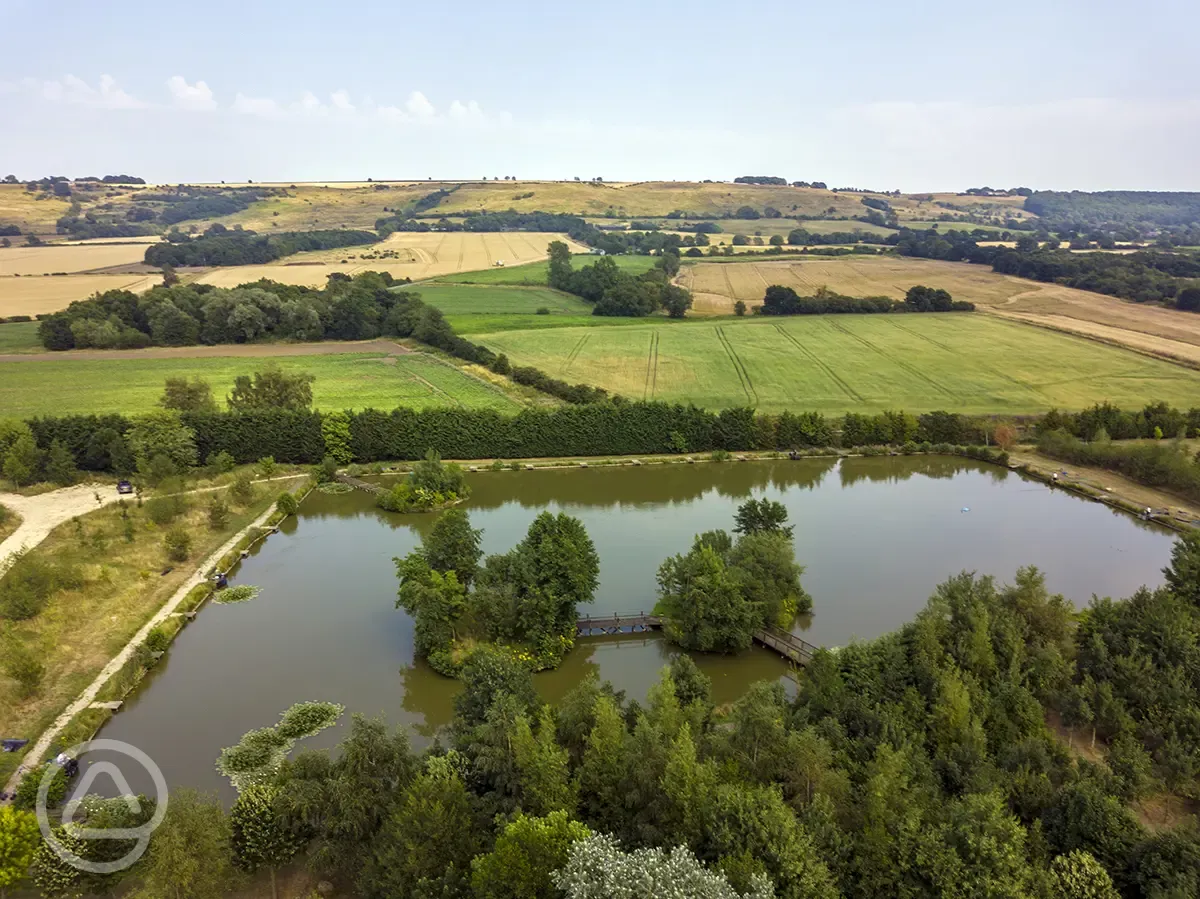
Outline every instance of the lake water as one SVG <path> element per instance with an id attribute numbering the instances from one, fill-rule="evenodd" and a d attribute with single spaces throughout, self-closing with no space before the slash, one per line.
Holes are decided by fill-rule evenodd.
<path id="1" fill-rule="evenodd" d="M 806 568 L 802 583 L 815 600 L 812 617 L 797 623 L 796 631 L 817 645 L 839 646 L 894 630 L 918 613 L 937 584 L 963 569 L 1010 581 L 1019 565 L 1036 565 L 1046 573 L 1049 588 L 1084 607 L 1093 595 L 1127 596 L 1142 584 L 1158 585 L 1174 539 L 1170 532 L 999 468 L 953 457 L 915 456 L 478 473 L 469 475 L 472 494 L 466 506 L 489 554 L 508 550 L 542 510 L 563 511 L 583 521 L 601 557 L 600 585 L 594 603 L 579 612 L 598 614 L 649 612 L 655 602 L 655 570 L 667 556 L 687 550 L 696 532 L 732 526 L 735 509 L 751 495 L 784 502 L 794 525 L 797 558 Z M 277 534 L 260 543 L 231 580 L 261 587 L 258 598 L 238 605 L 207 605 L 99 736 L 129 741 L 153 757 L 171 783 L 234 794 L 214 765 L 218 753 L 250 729 L 270 725 L 294 702 L 327 699 L 347 706 L 343 722 L 299 746 L 332 746 L 346 734 L 351 712 L 378 715 L 409 728 L 418 746 L 449 721 L 457 684 L 414 660 L 411 619 L 394 605 L 397 583 L 392 559 L 416 548 L 436 516 L 385 514 L 366 493 L 312 494 Z M 582 639 L 559 670 L 536 675 L 545 698 L 556 701 L 590 670 L 640 699 L 675 651 L 658 636 Z M 761 648 L 736 657 L 695 657 L 712 678 L 717 702 L 732 701 L 756 680 L 780 678 L 788 672 L 784 661 Z M 126 772 L 135 791 L 150 784 Z"/>

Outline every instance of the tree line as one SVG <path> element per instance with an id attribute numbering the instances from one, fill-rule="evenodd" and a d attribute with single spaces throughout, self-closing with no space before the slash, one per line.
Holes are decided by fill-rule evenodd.
<path id="1" fill-rule="evenodd" d="M 569 247 L 561 241 L 554 241 L 549 246 L 548 283 L 551 287 L 574 294 L 594 304 L 593 315 L 645 317 L 664 309 L 671 318 L 683 318 L 693 303 L 690 292 L 669 282 L 678 272 L 681 263 L 678 253 L 665 253 L 657 260 L 654 268 L 636 277 L 621 270 L 613 259 L 604 257 L 578 270 L 573 269 L 572 258 Z"/>
<path id="2" fill-rule="evenodd" d="M 870 314 L 890 313 L 955 312 L 975 311 L 974 304 L 964 301 L 954 301 L 948 291 L 918 285 L 909 289 L 903 302 L 882 296 L 870 297 L 850 297 L 837 294 L 823 287 L 813 296 L 800 297 L 792 287 L 773 285 L 766 289 L 763 303 L 755 312 L 764 315 Z"/>
<path id="3" fill-rule="evenodd" d="M 1200 834 L 1194 825 L 1148 828 L 1129 806 L 1146 797 L 1196 795 L 1200 671 L 1200 539 L 1176 544 L 1164 587 L 1122 600 L 1098 600 L 1081 616 L 1033 568 L 1020 569 L 1009 586 L 966 572 L 942 582 L 913 621 L 881 638 L 815 654 L 790 697 L 779 683 L 758 682 L 728 707 L 715 706 L 711 681 L 686 654 L 675 655 L 642 702 L 591 675 L 552 706 L 538 698 L 528 664 L 514 653 L 482 644 L 464 659 L 451 722 L 424 753 L 414 753 L 405 731 L 356 715 L 337 753 L 309 749 L 271 763 L 252 736 L 306 732 L 329 722 L 321 709 L 288 710 L 278 726 L 244 737 L 244 765 L 260 760 L 228 814 L 212 799 L 177 790 L 143 860 L 130 872 L 92 876 L 64 865 L 43 841 L 23 795 L 0 822 L 8 848 L 4 863 L 16 881 L 27 871 L 46 897 L 138 887 L 137 896 L 219 897 L 241 873 L 270 872 L 295 860 L 362 899 L 408 896 L 450 899 L 662 899 L 829 899 L 877 896 L 1016 899 L 1172 899 L 1200 892 Z M 154 806 L 93 799 L 80 812 L 89 825 L 148 818 Z M 61 827 L 54 833 L 86 858 L 118 857 L 128 846 L 100 840 L 75 840 Z M 1103 763 L 1072 751 L 1068 742 L 1096 742 Z M 1067 740 L 1046 725 L 1047 709 L 1064 717 Z M 541 521 L 550 540 L 557 522 Z"/>
<path id="4" fill-rule="evenodd" d="M 1034 236 L 1020 238 L 1015 248 L 978 246 L 974 237 L 958 232 L 917 231 L 903 230 L 887 239 L 900 255 L 990 265 L 996 272 L 1108 294 L 1139 302 L 1158 302 L 1175 305 L 1180 294 L 1200 286 L 1194 280 L 1200 278 L 1200 257 L 1186 254 L 1143 251 L 1122 255 L 1107 253 L 1074 253 L 1059 249 L 1057 238 L 1040 245 Z M 1193 295 L 1185 295 L 1185 308 L 1189 308 Z"/>
<path id="5" fill-rule="evenodd" d="M 1159 227 L 1197 226 L 1200 222 L 1200 192 L 1114 191 L 1090 192 L 1037 191 L 1025 198 L 1024 208 L 1040 217 L 1047 228 L 1054 230 L 1116 229 L 1132 227 L 1144 232 Z"/>
<path id="6" fill-rule="evenodd" d="M 218 223 L 210 226 L 202 235 L 190 238 L 177 232 L 168 235 L 168 242 L 147 246 L 144 261 L 149 266 L 226 266 L 263 264 L 300 252 L 374 244 L 379 238 L 374 232 L 342 229 L 276 233 L 261 235 L 251 230 L 229 229 Z"/>
<path id="7" fill-rule="evenodd" d="M 423 303 L 418 293 L 392 289 L 400 284 L 388 273 L 365 272 L 352 277 L 339 273 L 330 275 L 323 290 L 263 280 L 231 289 L 200 285 L 158 286 L 140 295 L 120 290 L 104 292 L 42 319 L 37 332 L 42 345 L 51 350 L 237 343 L 284 339 L 307 341 L 336 340 L 367 340 L 382 336 L 411 338 L 571 403 L 596 403 L 608 397 L 604 389 L 583 384 L 569 384 L 532 367 L 512 366 L 506 356 L 457 336 L 439 309 Z"/>

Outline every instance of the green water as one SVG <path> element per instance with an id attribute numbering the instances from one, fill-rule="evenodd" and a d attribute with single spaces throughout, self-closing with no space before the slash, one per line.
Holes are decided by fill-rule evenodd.
<path id="1" fill-rule="evenodd" d="M 731 526 L 735 508 L 750 495 L 778 499 L 789 509 L 805 587 L 814 597 L 814 613 L 795 627 L 809 642 L 835 647 L 893 630 L 916 615 L 937 583 L 964 569 L 1010 580 L 1018 566 L 1035 564 L 1045 572 L 1051 589 L 1084 606 L 1093 594 L 1126 596 L 1142 584 L 1158 584 L 1172 544 L 1170 533 L 992 466 L 950 457 L 866 458 L 478 473 L 469 475 L 472 493 L 467 507 L 489 553 L 510 549 L 544 508 L 581 518 L 601 558 L 601 581 L 594 604 L 580 613 L 648 612 L 655 603 L 655 570 L 666 556 L 686 550 L 697 532 Z M 295 517 L 255 549 L 232 580 L 263 588 L 256 600 L 236 605 L 208 605 L 180 636 L 162 663 L 100 735 L 134 743 L 157 761 L 171 783 L 230 791 L 214 767 L 216 755 L 248 730 L 274 723 L 285 708 L 301 700 L 329 700 L 408 728 L 419 746 L 449 721 L 457 683 L 441 677 L 413 657 L 411 620 L 393 607 L 397 586 L 392 559 L 414 549 L 436 518 L 380 512 L 364 492 L 339 495 L 311 494 Z M 560 669 L 535 678 L 544 697 L 555 701 L 591 670 L 640 699 L 675 650 L 657 636 L 582 639 Z M 764 649 L 733 657 L 697 657 L 713 681 L 716 702 L 734 701 L 755 680 L 785 677 L 787 664 Z M 331 746 L 345 735 L 349 717 L 304 745 Z"/>

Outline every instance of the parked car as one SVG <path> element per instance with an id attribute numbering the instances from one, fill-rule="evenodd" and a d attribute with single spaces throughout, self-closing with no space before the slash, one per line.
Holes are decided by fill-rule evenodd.
<path id="1" fill-rule="evenodd" d="M 119 494 L 131 494 L 134 492 L 134 488 L 132 484 L 129 480 L 119 480 L 117 484 L 117 490 Z"/>

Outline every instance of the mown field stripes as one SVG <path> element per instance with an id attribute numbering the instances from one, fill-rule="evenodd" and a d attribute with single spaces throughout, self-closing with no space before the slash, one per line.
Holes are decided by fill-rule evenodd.
<path id="1" fill-rule="evenodd" d="M 848 330 L 839 322 L 829 319 L 827 323 L 833 329 L 857 342 L 889 362 L 906 371 L 928 384 L 937 391 L 950 398 L 956 398 L 956 394 L 912 365 L 884 351 L 859 334 L 854 333 Z"/>
<path id="2" fill-rule="evenodd" d="M 648 354 L 646 383 L 643 393 L 643 399 L 648 400 L 654 397 L 657 374 L 659 333 L 657 329 L 651 332 L 650 348 Z"/>
<path id="3" fill-rule="evenodd" d="M 715 331 L 732 363 L 748 399 L 755 406 L 759 400 L 744 364 L 730 343 L 722 328 L 718 326 Z"/>

